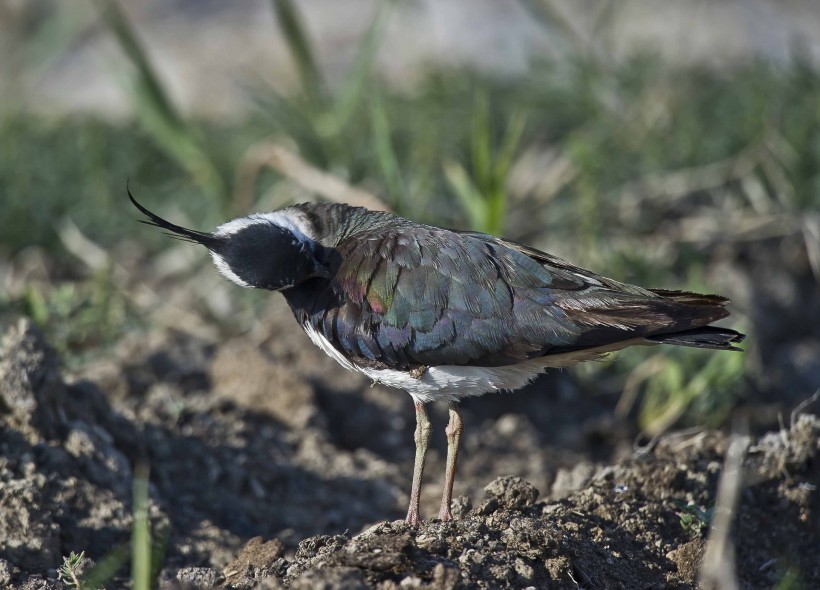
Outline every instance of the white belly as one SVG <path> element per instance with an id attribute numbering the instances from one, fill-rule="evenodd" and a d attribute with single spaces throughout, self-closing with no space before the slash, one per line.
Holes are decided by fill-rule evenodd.
<path id="1" fill-rule="evenodd" d="M 346 369 L 363 373 L 375 382 L 406 390 L 417 401 L 423 403 L 443 399 L 452 400 L 494 392 L 519 389 L 531 381 L 539 374 L 550 368 L 566 367 L 582 361 L 596 359 L 607 353 L 632 345 L 641 344 L 657 344 L 643 339 L 632 339 L 600 347 L 535 358 L 513 365 L 490 367 L 444 365 L 427 368 L 419 377 L 413 376 L 409 372 L 389 369 L 377 369 L 362 367 L 351 362 L 332 346 L 328 340 L 307 324 L 305 330 L 312 341 Z"/>

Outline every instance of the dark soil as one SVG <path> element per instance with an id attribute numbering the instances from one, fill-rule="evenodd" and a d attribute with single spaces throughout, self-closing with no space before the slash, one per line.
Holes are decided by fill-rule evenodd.
<path id="1" fill-rule="evenodd" d="M 366 588 L 694 588 L 707 542 L 708 518 L 696 515 L 713 507 L 730 437 L 715 431 L 670 435 L 637 452 L 630 445 L 635 433 L 610 419 L 611 396 L 583 397 L 567 372 L 545 377 L 522 393 L 484 397 L 464 403 L 465 440 L 456 484 L 455 522 L 428 520 L 416 531 L 403 524 L 412 462 L 413 409 L 407 394 L 376 387 L 341 369 L 283 322 L 284 336 L 232 339 L 221 345 L 179 333 L 128 338 L 108 358 L 85 366 L 81 374 L 63 378 L 56 356 L 33 326 L 22 320 L 3 335 L 0 364 L 0 587 L 61 588 L 56 570 L 71 551 L 86 551 L 85 571 L 117 550 L 127 556 L 131 524 L 131 486 L 136 464 L 150 465 L 150 515 L 155 539 L 164 551 L 160 588 Z M 804 413 L 775 433 L 752 439 L 743 464 L 743 484 L 731 534 L 741 588 L 769 588 L 790 575 L 805 588 L 820 588 L 820 516 L 818 503 L 820 419 Z M 441 488 L 444 412 L 439 408 L 432 414 L 438 447 L 431 453 L 423 495 L 423 515 L 434 515 Z M 125 564 L 107 588 L 128 586 L 129 572 Z"/>

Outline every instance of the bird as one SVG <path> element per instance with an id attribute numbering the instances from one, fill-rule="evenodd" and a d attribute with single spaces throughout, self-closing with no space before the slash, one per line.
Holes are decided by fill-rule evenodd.
<path id="1" fill-rule="evenodd" d="M 431 427 L 425 404 L 439 400 L 448 401 L 447 448 L 443 493 L 438 517 L 442 521 L 452 521 L 451 500 L 463 426 L 457 403 L 466 397 L 519 389 L 549 368 L 565 367 L 634 345 L 669 345 L 736 351 L 745 334 L 710 324 L 729 315 L 727 297 L 676 290 L 648 289 L 607 278 L 524 244 L 476 231 L 459 231 L 415 222 L 390 213 L 335 203 L 304 203 L 233 219 L 206 233 L 171 223 L 141 205 L 127 189 L 131 202 L 146 217 L 140 221 L 161 228 L 174 237 L 206 247 L 220 275 L 241 287 L 280 291 L 310 340 L 346 369 L 364 374 L 374 382 L 405 390 L 413 399 L 416 415 L 414 468 L 406 522 L 414 528 L 420 525 L 420 490 Z"/>

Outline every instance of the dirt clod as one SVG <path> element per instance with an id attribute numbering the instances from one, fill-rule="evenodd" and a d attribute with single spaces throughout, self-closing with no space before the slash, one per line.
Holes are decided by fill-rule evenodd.
<path id="1" fill-rule="evenodd" d="M 683 544 L 677 548 L 667 553 L 666 557 L 675 564 L 678 574 L 683 582 L 695 585 L 702 560 L 705 551 L 706 543 L 703 539 L 699 538 Z"/>
<path id="2" fill-rule="evenodd" d="M 533 485 L 519 477 L 509 476 L 496 479 L 485 487 L 485 491 L 487 495 L 487 499 L 484 506 L 491 504 L 500 509 L 512 510 L 525 508 L 533 504 L 538 497 L 539 492 Z M 479 512 L 488 513 L 492 511 L 485 507 L 482 507 Z"/>
<path id="3" fill-rule="evenodd" d="M 190 587 L 200 589 L 207 589 L 214 588 L 224 579 L 216 571 L 210 568 L 196 567 L 182 568 L 177 572 L 176 579 L 183 584 L 184 587 Z"/>
<path id="4" fill-rule="evenodd" d="M 273 575 L 277 572 L 282 575 L 285 562 L 282 558 L 284 551 L 284 545 L 276 539 L 265 542 L 261 537 L 254 537 L 245 545 L 236 558 L 223 569 L 223 575 L 231 584 L 236 586 L 240 580 L 244 582 L 260 580 Z"/>

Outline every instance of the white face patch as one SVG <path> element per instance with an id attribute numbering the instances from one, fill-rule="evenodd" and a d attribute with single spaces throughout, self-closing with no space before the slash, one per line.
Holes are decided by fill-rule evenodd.
<path id="1" fill-rule="evenodd" d="M 312 249 L 314 239 L 307 223 L 300 211 L 291 209 L 284 209 L 268 213 L 255 213 L 247 216 L 234 219 L 219 226 L 213 233 L 216 237 L 229 237 L 244 229 L 257 224 L 277 226 L 287 230 L 294 236 L 294 245 L 302 244 L 304 246 Z M 242 287 L 251 288 L 252 286 L 237 275 L 221 255 L 211 251 L 212 260 L 221 276 Z"/>
<path id="2" fill-rule="evenodd" d="M 211 257 L 213 262 L 217 268 L 218 272 L 224 277 L 234 283 L 242 287 L 251 288 L 251 285 L 244 281 L 232 271 L 230 267 L 220 255 L 210 250 Z"/>

